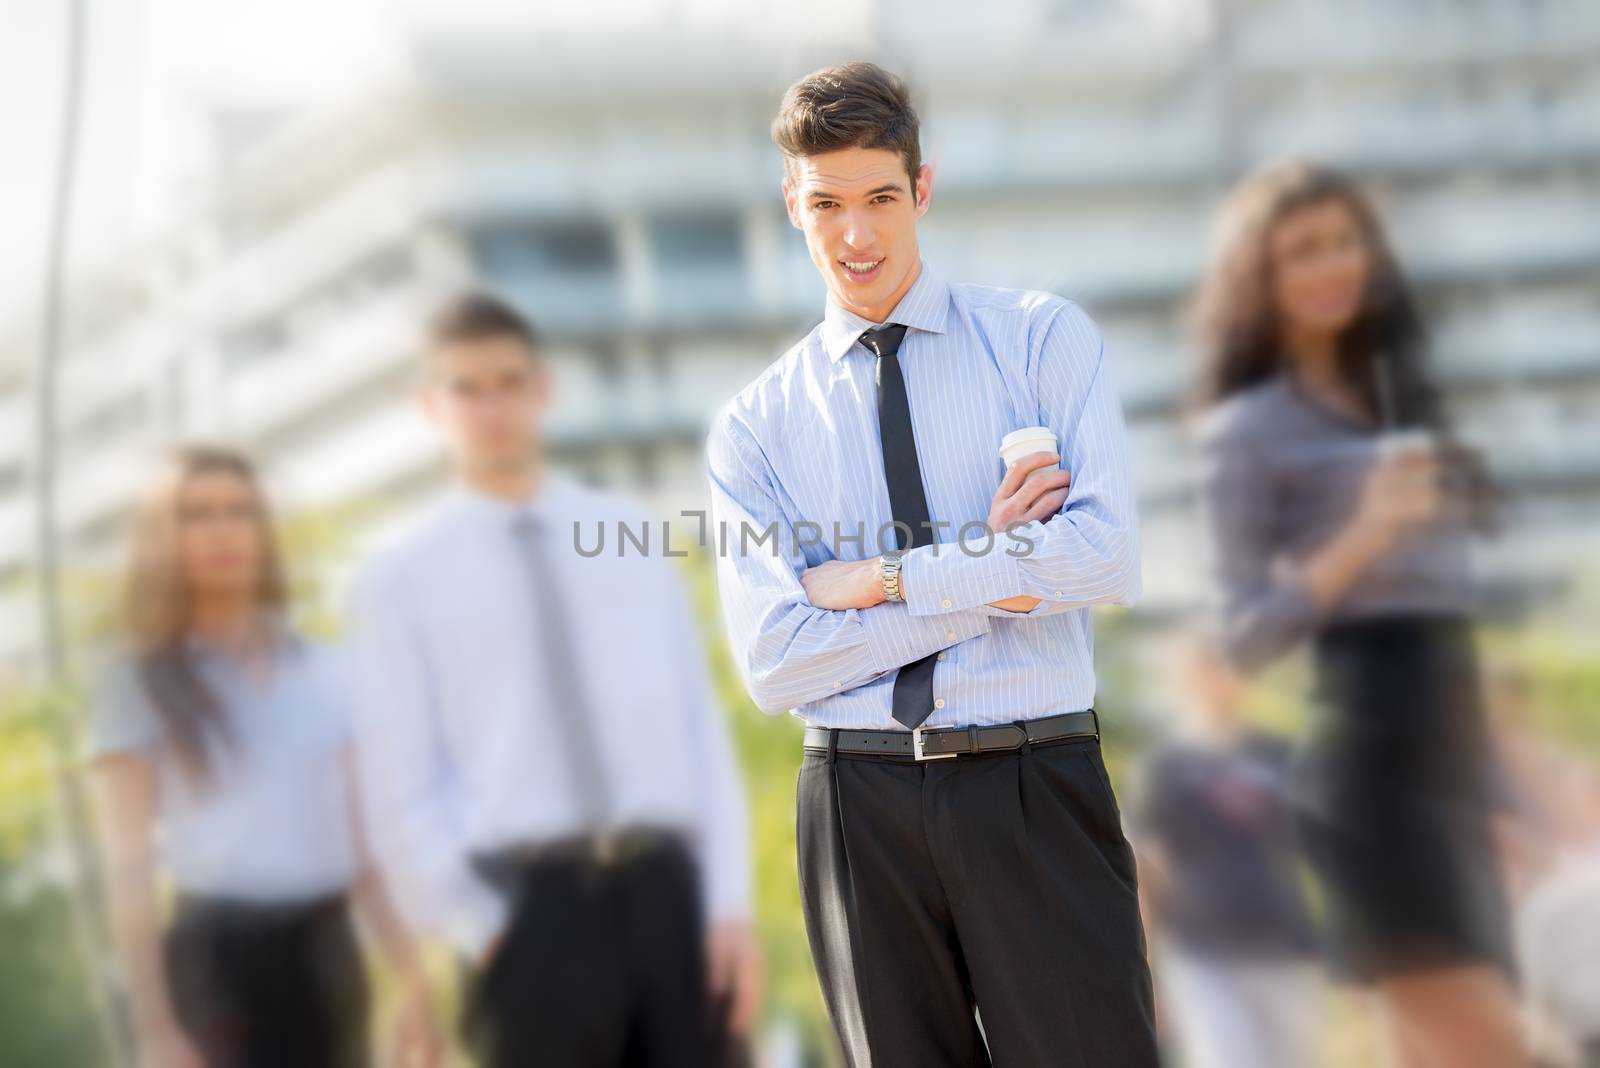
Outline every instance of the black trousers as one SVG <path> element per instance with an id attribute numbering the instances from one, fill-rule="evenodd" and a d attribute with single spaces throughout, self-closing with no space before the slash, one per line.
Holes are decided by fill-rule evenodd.
<path id="1" fill-rule="evenodd" d="M 906 758 L 806 752 L 797 779 L 797 830 L 802 901 L 811 948 L 828 1009 L 851 1068 L 969 1068 L 993 1064 L 1011 1068 L 1138 1068 L 1157 1065 L 1152 989 L 1138 904 L 1135 866 L 1095 737 L 1032 745 L 1016 751 L 918 763 Z"/>
<path id="2" fill-rule="evenodd" d="M 726 1062 L 708 992 L 698 871 L 690 852 L 677 836 L 663 834 L 611 861 L 563 855 L 522 862 L 513 857 L 482 858 L 479 869 L 514 902 L 505 938 L 483 970 L 467 969 L 462 1034 L 483 1068 L 654 1068 L 701 1068 Z"/>
<path id="3" fill-rule="evenodd" d="M 178 1021 L 210 1068 L 356 1068 L 368 1064 L 368 991 L 357 942 L 343 897 L 301 904 L 268 905 L 183 895 L 163 941 L 168 984 Z"/>

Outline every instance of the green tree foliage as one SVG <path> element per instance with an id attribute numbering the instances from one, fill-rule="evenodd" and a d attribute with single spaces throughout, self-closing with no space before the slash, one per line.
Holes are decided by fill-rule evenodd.
<path id="1" fill-rule="evenodd" d="M 0 1061 L 10 1068 L 55 1068 L 102 1064 L 97 1025 L 74 943 L 71 871 L 53 831 L 56 757 L 47 717 L 57 713 L 65 702 L 35 693 L 13 693 L 0 700 Z"/>

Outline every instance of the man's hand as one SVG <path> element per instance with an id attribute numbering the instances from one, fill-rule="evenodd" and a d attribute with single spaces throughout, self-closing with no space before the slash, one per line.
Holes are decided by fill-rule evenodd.
<path id="1" fill-rule="evenodd" d="M 741 920 L 722 920 L 712 924 L 708 932 L 706 951 L 710 990 L 714 1000 L 727 1002 L 727 1024 L 729 1032 L 734 1035 L 748 1034 L 754 1022 L 761 996 L 761 961 L 759 947 L 750 924 Z"/>
<path id="2" fill-rule="evenodd" d="M 393 1023 L 388 1056 L 381 1062 L 393 1068 L 437 1068 L 445 1062 L 446 1042 L 438 1024 L 433 1001 L 425 979 L 418 968 L 402 979 L 400 1000 Z"/>
<path id="3" fill-rule="evenodd" d="M 1003 532 L 1016 525 L 1038 520 L 1045 520 L 1058 512 L 1070 491 L 1071 474 L 1064 470 L 1039 470 L 1059 462 L 1059 456 L 1051 453 L 1036 453 L 1022 457 L 1008 469 L 992 501 L 988 524 L 992 532 Z M 989 603 L 994 607 L 1009 611 L 1023 613 L 1030 611 L 1040 603 L 1039 599 L 1024 594 Z"/>
<path id="4" fill-rule="evenodd" d="M 163 1023 L 142 1028 L 138 1036 L 139 1068 L 204 1068 L 204 1061 L 188 1037 L 175 1022 L 168 1020 Z"/>
<path id="5" fill-rule="evenodd" d="M 1059 462 L 1057 454 L 1041 453 L 1024 456 L 1008 469 L 994 497 L 987 522 L 990 530 L 999 533 L 1019 524 L 1046 519 L 1058 512 L 1070 490 L 1071 474 L 1063 470 L 1038 470 Z M 830 561 L 804 570 L 800 577 L 808 602 L 815 607 L 830 610 L 865 609 L 883 602 L 881 557 L 858 561 Z M 1041 602 L 1023 594 L 992 603 L 1007 611 L 1027 612 Z"/>
<path id="6" fill-rule="evenodd" d="M 481 972 L 487 969 L 497 956 L 503 945 L 506 935 L 504 929 L 496 934 L 480 953 L 475 963 L 476 969 Z"/>
<path id="7" fill-rule="evenodd" d="M 1008 468 L 993 498 L 987 523 L 991 531 L 1001 534 L 1016 525 L 1047 519 L 1058 512 L 1068 496 L 1071 480 L 1070 472 L 1063 469 L 1043 470 L 1059 463 L 1060 457 L 1053 453 L 1036 453 L 1024 456 Z"/>
<path id="8" fill-rule="evenodd" d="M 885 601 L 882 583 L 882 566 L 880 556 L 859 561 L 832 560 L 804 570 L 800 577 L 808 602 L 815 607 L 830 610 L 865 609 Z"/>

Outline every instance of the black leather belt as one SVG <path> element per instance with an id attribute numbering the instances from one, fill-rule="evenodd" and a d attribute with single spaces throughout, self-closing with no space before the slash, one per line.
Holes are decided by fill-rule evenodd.
<path id="1" fill-rule="evenodd" d="M 669 828 L 631 825 L 500 847 L 472 855 L 472 862 L 480 868 L 512 868 L 547 862 L 579 862 L 607 866 L 628 861 L 649 852 L 680 843 L 681 833 Z"/>
<path id="2" fill-rule="evenodd" d="M 1025 743 L 1037 744 L 1078 737 L 1099 735 L 1097 716 L 1093 708 L 999 725 L 958 727 L 926 725 L 910 730 L 872 730 L 838 729 L 809 726 L 804 731 L 804 746 L 807 751 L 908 757 L 923 761 L 998 751 L 1016 750 Z"/>
<path id="3" fill-rule="evenodd" d="M 175 902 L 175 912 L 187 921 L 199 923 L 212 928 L 266 931 L 287 929 L 323 917 L 337 916 L 346 906 L 347 898 L 343 892 L 307 899 L 288 901 L 256 901 L 179 890 Z"/>

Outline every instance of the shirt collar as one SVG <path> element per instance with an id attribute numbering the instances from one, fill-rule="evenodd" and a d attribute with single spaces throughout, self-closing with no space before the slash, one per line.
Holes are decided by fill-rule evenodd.
<path id="1" fill-rule="evenodd" d="M 452 487 L 450 495 L 456 506 L 490 519 L 498 519 L 508 523 L 519 515 L 531 515 L 547 527 L 569 513 L 566 500 L 570 487 L 566 477 L 548 469 L 543 472 L 540 488 L 532 497 L 519 500 L 513 500 L 488 494 L 463 482 L 457 482 Z"/>
<path id="2" fill-rule="evenodd" d="M 302 640 L 282 611 L 262 610 L 261 624 L 274 651 L 298 651 L 302 646 Z M 215 659 L 229 655 L 228 651 L 205 635 L 193 630 L 186 630 L 182 637 L 183 646 L 190 654 L 203 659 Z"/>
<path id="3" fill-rule="evenodd" d="M 918 277 L 884 321 L 902 324 L 910 328 L 940 334 L 945 333 L 949 307 L 949 288 L 945 281 L 930 270 L 926 260 L 921 260 Z M 827 299 L 821 331 L 823 346 L 831 361 L 837 362 L 852 347 L 863 331 L 878 325 L 842 307 L 830 294 Z"/>

